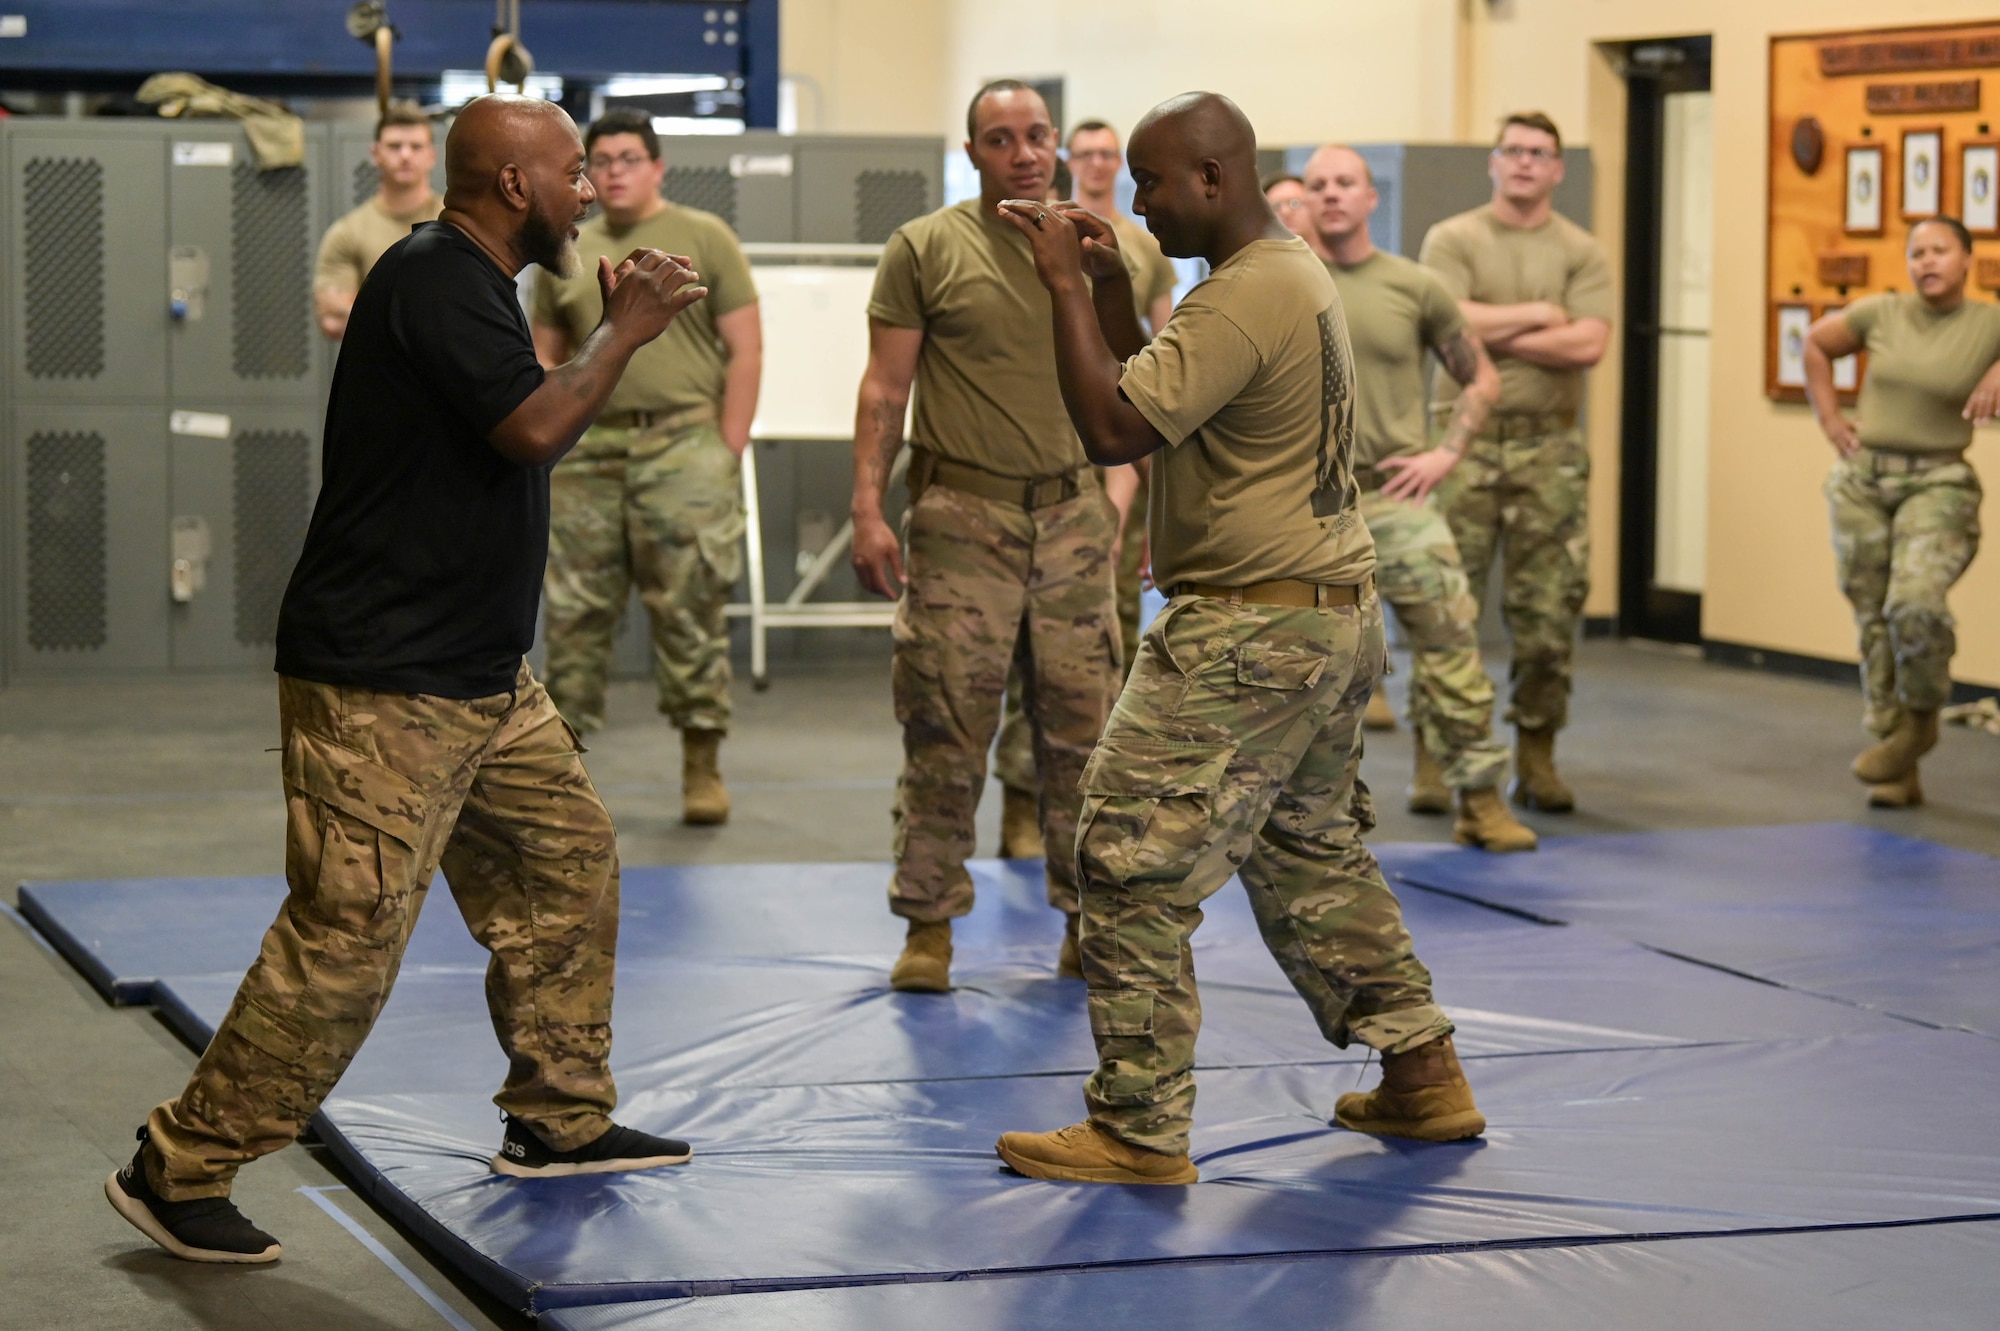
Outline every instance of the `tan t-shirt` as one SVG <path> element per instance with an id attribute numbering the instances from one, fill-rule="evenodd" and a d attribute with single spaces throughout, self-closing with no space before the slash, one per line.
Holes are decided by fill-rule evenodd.
<path id="1" fill-rule="evenodd" d="M 442 210 L 442 197 L 432 194 L 422 206 L 405 213 L 391 213 L 382 207 L 379 194 L 340 217 L 326 232 L 318 249 L 313 282 L 314 290 L 336 290 L 357 293 L 365 277 L 386 250 L 407 236 L 413 227 L 439 218 Z"/>
<path id="2" fill-rule="evenodd" d="M 1144 224 L 1121 213 L 1111 220 L 1116 239 L 1132 281 L 1136 310 L 1143 324 L 1149 317 L 1152 304 L 1163 296 L 1170 296 L 1177 282 L 1175 269 Z"/>
<path id="3" fill-rule="evenodd" d="M 1341 297 L 1356 368 L 1357 386 L 1355 467 L 1370 468 L 1384 459 L 1421 452 L 1427 445 L 1424 363 L 1425 352 L 1451 342 L 1466 328 L 1465 318 L 1437 275 L 1412 260 L 1378 250 L 1354 266 L 1324 263 Z"/>
<path id="4" fill-rule="evenodd" d="M 1154 574 L 1161 587 L 1188 580 L 1235 587 L 1280 578 L 1331 585 L 1358 585 L 1375 568 L 1374 542 L 1359 516 L 1352 464 L 1354 441 L 1354 367 L 1339 296 L 1321 261 L 1300 239 L 1255 241 L 1227 259 L 1182 300 L 1159 337 L 1125 364 L 1120 390 L 1171 445 L 1154 455 L 1148 522 Z"/>
<path id="5" fill-rule="evenodd" d="M 1859 435 L 1864 446 L 1913 452 L 1959 451 L 1970 445 L 1974 425 L 1960 415 L 1981 377 L 2000 359 L 2000 304 L 1967 298 L 1951 313 L 1938 314 L 1916 293 L 1882 293 L 1856 301 L 1843 312 L 1843 321 L 1868 350 L 1868 364 L 1859 399 Z"/>
<path id="6" fill-rule="evenodd" d="M 1573 319 L 1594 318 L 1609 322 L 1613 316 L 1611 274 L 1602 249 L 1588 232 L 1557 213 L 1537 228 L 1510 227 L 1499 222 L 1488 204 L 1435 224 L 1426 235 L 1419 260 L 1437 273 L 1454 298 L 1499 306 L 1546 300 L 1562 306 Z M 1575 412 L 1583 398 L 1584 372 L 1543 367 L 1496 350 L 1492 353 L 1503 386 L 1497 412 L 1517 414 Z"/>
<path id="7" fill-rule="evenodd" d="M 716 328 L 717 318 L 758 301 L 748 262 L 734 234 L 720 216 L 669 202 L 662 211 L 623 230 L 614 230 L 601 213 L 581 225 L 576 246 L 581 263 L 578 275 L 565 281 L 544 270 L 537 273 L 531 305 L 532 322 L 564 331 L 573 348 L 579 346 L 601 322 L 603 306 L 596 273 L 598 256 L 608 256 L 615 266 L 636 248 L 652 248 L 691 258 L 700 282 L 710 294 L 678 315 L 663 334 L 636 352 L 604 408 L 604 412 L 672 412 L 721 402 L 728 358 Z"/>
<path id="8" fill-rule="evenodd" d="M 868 309 L 869 317 L 895 327 L 920 329 L 925 333 L 916 373 L 913 442 L 945 458 L 1009 477 L 1049 476 L 1075 471 L 1087 462 L 1061 398 L 1056 369 L 1050 298 L 1037 277 L 1027 239 L 973 198 L 910 221 L 896 231 L 885 246 Z"/>

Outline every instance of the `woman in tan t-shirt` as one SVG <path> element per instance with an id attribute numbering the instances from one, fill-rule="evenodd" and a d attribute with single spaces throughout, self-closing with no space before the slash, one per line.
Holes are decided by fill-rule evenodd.
<path id="1" fill-rule="evenodd" d="M 1965 457 L 1974 426 L 2000 416 L 2000 306 L 1965 296 L 1972 256 L 1970 235 L 1955 218 L 1937 217 L 1912 225 L 1905 250 L 1913 291 L 1874 295 L 1819 320 L 1811 328 L 1805 353 L 1808 399 L 1838 458 L 1826 485 L 1841 589 L 1852 604 L 1859 632 L 1866 726 L 1877 740 L 1854 760 L 1853 774 L 1869 787 L 1870 805 L 1902 808 L 1922 802 L 1917 761 L 1937 743 L 1937 711 L 1950 697 L 1955 628 L 1946 595 L 1977 553 L 1981 486 Z M 1869 357 L 1857 423 L 1840 414 L 1832 362 L 1864 349 Z"/>

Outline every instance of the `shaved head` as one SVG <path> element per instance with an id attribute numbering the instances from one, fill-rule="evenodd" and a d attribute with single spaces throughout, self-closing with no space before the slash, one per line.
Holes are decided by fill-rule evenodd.
<path id="1" fill-rule="evenodd" d="M 1175 97 L 1147 112 L 1133 131 L 1127 155 L 1128 166 L 1137 187 L 1133 206 L 1170 257 L 1207 257 L 1213 264 L 1254 239 L 1283 237 L 1291 234 L 1277 221 L 1259 183 L 1255 129 L 1234 102 L 1218 93 L 1196 92 Z"/>
<path id="2" fill-rule="evenodd" d="M 596 195 L 584 174 L 585 148 L 574 122 L 558 105 L 536 98 L 497 94 L 474 99 L 457 115 L 446 140 L 446 219 L 467 232 L 491 253 L 512 255 L 514 269 L 536 262 L 561 276 L 575 270 L 574 229 Z"/>

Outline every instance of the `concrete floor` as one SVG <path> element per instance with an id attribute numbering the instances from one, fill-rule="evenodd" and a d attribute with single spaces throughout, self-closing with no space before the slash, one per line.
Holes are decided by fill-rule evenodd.
<path id="1" fill-rule="evenodd" d="M 39 1329 L 289 1328 L 437 1328 L 450 1324 L 299 1189 L 341 1187 L 346 1181 L 319 1151 L 290 1149 L 245 1171 L 235 1194 L 247 1213 L 286 1242 L 287 1256 L 275 1269 L 237 1270 L 186 1266 L 151 1248 L 108 1209 L 98 1192 L 103 1176 L 131 1154 L 133 1129 L 152 1104 L 180 1088 L 194 1057 L 149 1011 L 111 1008 L 23 928 L 0 924 L 0 1251 L 0 1324 Z M 1529 820 L 1550 835 L 1848 819 L 2000 855 L 2000 739 L 1951 728 L 1924 769 L 1930 805 L 1914 812 L 1868 812 L 1845 765 L 1862 740 L 1853 688 L 1713 667 L 1677 651 L 1636 644 L 1585 644 L 1574 724 L 1560 752 L 1583 811 Z M 0 691 L 0 880 L 280 872 L 284 815 L 277 791 L 275 689 L 269 677 L 137 682 L 33 682 Z M 811 668 L 780 665 L 771 692 L 740 691 L 738 728 L 724 754 L 737 814 L 726 829 L 689 829 L 678 824 L 678 746 L 638 683 L 616 686 L 609 725 L 587 761 L 616 818 L 627 863 L 885 859 L 889 801 L 900 752 L 881 662 Z M 350 1192 L 323 1193 L 475 1328 L 529 1325 L 468 1289 Z M 1364 771 L 1379 795 L 1379 840 L 1444 840 L 1449 822 L 1402 811 L 1411 749 L 1406 730 L 1372 738 Z M 981 854 L 993 851 L 998 799 L 981 808 Z M 885 965 L 900 933 L 884 912 Z M 1406 675 L 1389 682 L 1399 702 Z"/>

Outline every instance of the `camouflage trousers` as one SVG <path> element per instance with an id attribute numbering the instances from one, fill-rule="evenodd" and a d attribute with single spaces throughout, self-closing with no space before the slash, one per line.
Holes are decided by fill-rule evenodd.
<path id="1" fill-rule="evenodd" d="M 1073 860 L 1080 777 L 1116 694 L 1118 659 L 1109 564 L 1112 533 L 1107 506 L 1096 489 L 1034 511 L 933 484 L 913 503 L 907 517 L 908 581 L 894 624 L 893 691 L 905 752 L 894 812 L 894 874 L 888 894 L 894 914 L 924 921 L 961 917 L 974 906 L 973 885 L 963 863 L 974 851 L 974 820 L 1010 666 L 1019 670 L 1037 770 L 1045 775 L 1040 801 L 1050 904 L 1069 913 L 1078 909 Z"/>
<path id="2" fill-rule="evenodd" d="M 1213 598 L 1178 597 L 1157 617 L 1084 777 L 1084 804 L 1076 850 L 1082 893 L 1081 954 L 1099 1066 L 1084 1088 L 1091 1119 L 1131 1144 L 1168 1153 L 1186 1152 L 1195 1094 L 1193 1070 L 1201 1012 L 1190 940 L 1203 917 L 1200 904 L 1239 871 L 1267 946 L 1335 1046 L 1357 1039 L 1383 1053 L 1406 1051 L 1452 1030 L 1403 924 L 1399 905 L 1360 836 L 1373 825 L 1372 807 L 1358 773 L 1360 719 L 1385 660 L 1381 603 L 1369 594 L 1359 607 L 1312 609 L 1240 605 Z"/>
<path id="3" fill-rule="evenodd" d="M 1448 524 L 1432 499 L 1417 505 L 1384 496 L 1378 487 L 1361 491 L 1361 512 L 1376 543 L 1377 584 L 1381 599 L 1393 609 L 1411 652 L 1410 721 L 1427 750 L 1440 764 L 1445 785 L 1453 789 L 1485 789 L 1505 778 L 1507 750 L 1492 740 L 1493 685 L 1482 660 L 1478 640 L 1479 604 L 1473 597 Z"/>
<path id="4" fill-rule="evenodd" d="M 1574 426 L 1527 434 L 1542 423 L 1538 418 L 1501 417 L 1495 434 L 1482 435 L 1435 491 L 1459 552 L 1475 603 L 1482 604 L 1497 548 L 1503 561 L 1502 609 L 1511 644 L 1509 722 L 1524 729 L 1561 729 L 1567 722 L 1575 643 L 1588 587 L 1587 501 L 1589 461 L 1582 430 Z"/>
<path id="5" fill-rule="evenodd" d="M 1114 591 L 1123 669 L 1128 674 L 1137 657 L 1146 538 L 1146 509 L 1148 501 L 1148 472 L 1143 468 L 1138 471 L 1139 484 L 1118 552 Z M 1018 673 L 1010 672 L 1005 696 L 1002 721 L 994 756 L 994 774 L 1005 784 L 1018 790 L 1034 791 L 1039 788 L 1031 735 L 1021 710 L 1021 688 Z"/>
<path id="6" fill-rule="evenodd" d="M 644 429 L 594 426 L 550 475 L 551 533 L 544 592 L 547 689 L 565 718 L 583 734 L 603 726 L 607 673 L 615 630 L 635 584 L 650 621 L 659 710 L 679 728 L 727 731 L 731 713 L 729 645 L 725 609 L 741 570 L 744 527 L 740 463 L 709 419 L 684 424 L 673 418 Z"/>
<path id="7" fill-rule="evenodd" d="M 1880 472 L 1872 449 L 1837 463 L 1825 484 L 1841 591 L 1852 604 L 1859 635 L 1865 725 L 1874 735 L 1885 736 L 1896 727 L 1905 709 L 1932 710 L 1950 701 L 1950 664 L 1956 646 L 1955 623 L 1946 595 L 1974 558 L 1979 544 L 1982 488 L 1971 466 L 1961 461 L 1903 473 Z"/>
<path id="8" fill-rule="evenodd" d="M 181 1093 L 149 1116 L 148 1180 L 168 1201 L 227 1195 L 239 1166 L 291 1143 L 333 1087 L 365 1039 L 388 996 L 433 875 L 441 864 L 464 922 L 489 953 L 485 995 L 509 1071 L 495 1102 L 562 1150 L 588 1143 L 604 1131 L 617 1096 L 608 1064 L 619 880 L 613 826 L 581 763 L 576 740 L 524 663 L 513 691 L 468 702 L 280 679 L 283 784 L 288 806 L 286 869 L 289 894 L 225 1017 Z"/>

